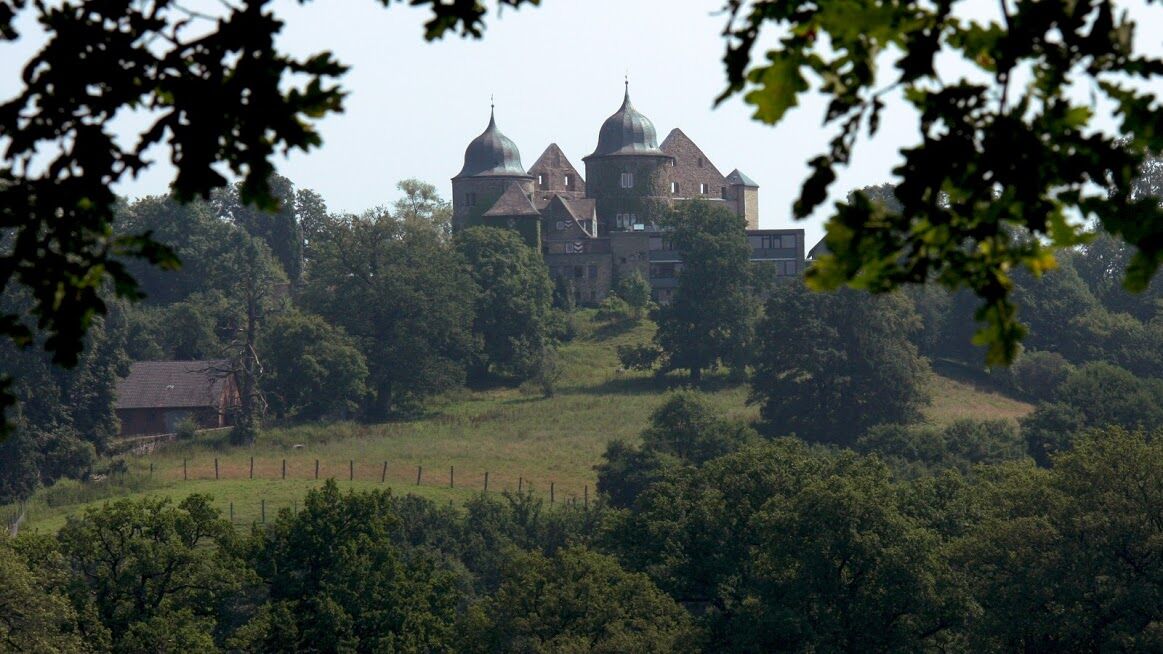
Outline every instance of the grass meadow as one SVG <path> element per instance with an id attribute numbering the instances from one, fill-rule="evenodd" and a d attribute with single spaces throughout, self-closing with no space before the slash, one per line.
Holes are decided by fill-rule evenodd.
<path id="1" fill-rule="evenodd" d="M 528 489 L 556 502 L 582 501 L 594 492 L 595 468 L 609 440 L 635 441 L 669 388 L 683 383 L 680 376 L 658 380 L 648 373 L 620 372 L 616 355 L 617 345 L 649 341 L 654 326 L 646 321 L 633 327 L 588 329 L 560 350 L 562 375 L 551 398 L 531 386 L 455 392 L 432 401 L 426 414 L 416 419 L 373 425 L 352 423 L 316 424 L 264 430 L 254 447 L 230 447 L 223 432 L 165 445 L 149 455 L 125 455 L 125 473 L 86 483 L 68 481 L 40 491 L 29 501 L 23 529 L 44 532 L 59 530 L 70 514 L 117 497 L 152 495 L 180 499 L 195 492 L 213 495 L 215 505 L 241 528 L 274 516 L 279 509 L 295 509 L 306 491 L 331 477 L 353 489 L 389 488 L 395 493 L 413 493 L 436 501 L 457 503 L 484 490 L 487 472 L 489 492 Z M 931 422 L 944 423 L 963 417 L 1017 419 L 1032 407 L 1002 395 L 979 381 L 935 374 L 933 381 L 934 399 L 926 414 Z M 724 414 L 745 419 L 757 418 L 758 408 L 747 404 L 747 385 L 730 385 L 722 378 L 709 378 L 707 395 Z M 13 507 L 2 507 L 0 517 L 13 513 Z"/>

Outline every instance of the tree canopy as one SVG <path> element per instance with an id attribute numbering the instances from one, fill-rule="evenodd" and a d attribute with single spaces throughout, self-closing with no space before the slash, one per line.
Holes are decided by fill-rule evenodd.
<path id="1" fill-rule="evenodd" d="M 1157 129 L 1156 97 L 1142 85 L 1163 76 L 1163 60 L 1136 49 L 1135 24 L 1112 0 L 1069 2 L 1001 2 L 997 18 L 982 20 L 964 15 L 972 3 L 862 0 L 840 3 L 762 0 L 727 0 L 727 87 L 718 101 L 739 93 L 754 107 L 756 120 L 776 124 L 810 91 L 820 91 L 828 100 L 824 122 L 835 130 L 827 152 L 814 158 L 794 210 L 797 217 L 808 217 L 825 199 L 837 166 L 850 165 L 859 135 L 877 133 L 887 94 L 898 91 L 917 112 L 921 142 L 903 149 L 894 192 L 900 208 L 885 206 L 859 194 L 837 206 L 828 218 L 826 241 L 829 251 L 807 273 L 814 288 L 833 289 L 843 284 L 881 293 L 907 283 L 937 282 L 952 289 L 968 288 L 981 299 L 975 314 L 983 324 L 977 335 L 990 363 L 1011 362 L 1027 329 L 1019 322 L 1012 291 L 1018 269 L 1038 276 L 1056 267 L 1055 250 L 1084 243 L 1089 218 L 1136 249 L 1126 265 L 1124 284 L 1135 291 L 1145 289 L 1163 257 L 1163 206 L 1138 179 L 1149 154 L 1163 150 L 1163 132 Z M 1120 134 L 1096 130 L 1096 113 L 1111 105 Z M 946 74 L 937 60 L 953 57 L 976 74 Z M 762 59 L 752 56 L 757 44 L 771 42 Z M 1077 91 L 1089 89 L 1089 102 Z"/>

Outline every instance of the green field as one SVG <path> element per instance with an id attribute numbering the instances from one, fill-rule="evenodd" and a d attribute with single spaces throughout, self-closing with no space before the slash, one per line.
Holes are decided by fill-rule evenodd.
<path id="1" fill-rule="evenodd" d="M 581 501 L 594 491 L 594 467 L 611 439 L 635 440 L 647 424 L 651 411 L 663 400 L 667 387 L 682 383 L 680 376 L 660 382 L 647 373 L 619 372 L 615 348 L 620 344 L 648 341 L 654 328 L 646 322 L 631 329 L 588 332 L 561 349 L 563 375 L 552 398 L 531 387 L 464 391 L 437 399 L 423 418 L 377 425 L 346 423 L 267 430 L 253 448 L 227 446 L 221 433 L 163 447 L 150 455 L 127 456 L 128 474 L 86 484 L 66 483 L 40 492 L 30 501 L 24 530 L 58 530 L 67 515 L 111 497 L 156 494 L 178 499 L 192 493 L 209 493 L 227 517 L 232 506 L 236 524 L 244 527 L 261 520 L 264 502 L 268 521 L 281 508 L 294 508 L 307 490 L 330 476 L 353 488 L 390 487 L 395 493 L 414 493 L 439 501 L 459 501 L 483 490 L 487 471 L 490 492 L 530 487 L 548 500 L 552 484 L 555 502 Z M 942 423 L 962 417 L 1019 417 L 1032 408 L 973 381 L 934 376 L 934 401 L 927 413 L 931 422 Z M 746 385 L 729 386 L 722 378 L 708 379 L 708 396 L 727 416 L 756 418 L 758 407 L 746 405 Z M 422 469 L 420 484 L 416 484 L 418 468 Z M 314 477 L 318 460 L 319 480 Z"/>

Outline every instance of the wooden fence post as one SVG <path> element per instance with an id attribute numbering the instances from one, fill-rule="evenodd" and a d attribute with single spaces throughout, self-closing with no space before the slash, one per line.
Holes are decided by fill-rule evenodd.
<path id="1" fill-rule="evenodd" d="M 154 463 L 150 461 L 149 467 L 149 471 L 151 480 L 154 476 Z"/>
<path id="2" fill-rule="evenodd" d="M 230 502 L 229 507 L 230 522 L 233 526 L 234 522 L 234 507 L 233 502 Z"/>
<path id="3" fill-rule="evenodd" d="M 217 457 L 215 457 L 214 460 L 215 476 L 215 480 L 219 480 L 219 461 Z"/>
<path id="4" fill-rule="evenodd" d="M 386 478 L 386 474 L 388 465 L 387 461 L 383 461 L 383 467 L 381 475 L 381 484 L 385 482 Z"/>
<path id="5" fill-rule="evenodd" d="M 262 524 L 265 524 L 265 498 L 261 500 L 261 520 Z"/>
<path id="6" fill-rule="evenodd" d="M 187 470 L 187 461 L 184 457 L 183 460 L 183 480 L 187 480 L 188 479 Z"/>
<path id="7" fill-rule="evenodd" d="M 519 493 L 523 491 L 523 477 L 519 477 L 518 491 Z"/>
<path id="8" fill-rule="evenodd" d="M 450 488 L 454 488 L 454 466 L 450 466 Z"/>
<path id="9" fill-rule="evenodd" d="M 551 481 L 550 486 L 550 501 L 551 505 L 554 503 L 555 499 L 555 486 L 554 482 Z"/>
<path id="10" fill-rule="evenodd" d="M 488 490 L 489 472 L 485 471 L 484 482 L 484 492 L 488 493 L 487 492 Z"/>
<path id="11" fill-rule="evenodd" d="M 421 485 L 422 466 L 418 466 L 417 470 L 417 474 L 416 485 Z"/>
<path id="12" fill-rule="evenodd" d="M 354 480 L 354 459 L 349 460 L 349 482 Z"/>
<path id="13" fill-rule="evenodd" d="M 286 478 L 286 458 L 282 459 L 282 479 L 285 480 Z"/>
<path id="14" fill-rule="evenodd" d="M 249 478 L 253 480 L 254 474 L 254 457 L 253 454 L 250 458 L 249 469 Z"/>
<path id="15" fill-rule="evenodd" d="M 315 466 L 314 479 L 318 481 L 319 475 L 319 468 L 320 466 L 319 459 L 315 459 Z"/>
<path id="16" fill-rule="evenodd" d="M 586 484 L 584 488 L 584 508 L 588 510 L 588 484 Z"/>

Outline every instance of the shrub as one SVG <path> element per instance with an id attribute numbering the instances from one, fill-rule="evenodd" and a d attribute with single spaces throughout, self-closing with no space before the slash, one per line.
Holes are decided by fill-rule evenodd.
<path id="1" fill-rule="evenodd" d="M 192 439 L 196 434 L 198 427 L 197 422 L 190 416 L 185 416 L 175 424 L 175 432 L 178 438 L 184 440 Z"/>
<path id="2" fill-rule="evenodd" d="M 637 370 L 641 371 L 650 370 L 658 363 L 662 355 L 661 349 L 652 344 L 643 345 L 618 345 L 617 353 L 621 366 L 628 370 Z"/>
<path id="3" fill-rule="evenodd" d="M 1011 368 L 1013 381 L 1018 391 L 1036 400 L 1043 401 L 1049 400 L 1058 388 L 1072 372 L 1073 368 L 1063 356 L 1055 352 L 1043 351 L 1023 352 Z"/>

